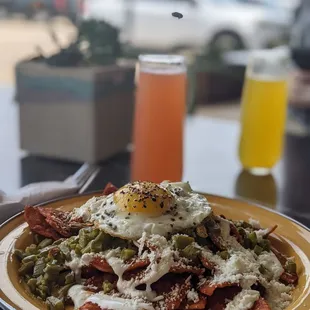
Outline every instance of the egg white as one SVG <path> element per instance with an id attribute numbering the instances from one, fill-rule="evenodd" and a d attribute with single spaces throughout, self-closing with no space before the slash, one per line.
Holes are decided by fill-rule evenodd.
<path id="1" fill-rule="evenodd" d="M 212 211 L 205 197 L 190 190 L 189 186 L 182 186 L 182 183 L 174 184 L 165 182 L 160 184 L 160 186 L 169 190 L 175 199 L 175 209 L 168 213 L 163 214 L 157 217 L 151 217 L 146 214 L 129 212 L 125 212 L 114 203 L 113 197 L 113 193 L 107 196 L 94 197 L 89 200 L 82 206 L 73 211 L 73 217 L 81 217 L 86 221 L 94 222 L 95 226 L 109 234 L 125 239 L 136 240 L 141 238 L 144 232 L 148 235 L 156 234 L 164 236 L 177 232 L 182 232 L 182 230 L 196 226 L 204 220 Z"/>

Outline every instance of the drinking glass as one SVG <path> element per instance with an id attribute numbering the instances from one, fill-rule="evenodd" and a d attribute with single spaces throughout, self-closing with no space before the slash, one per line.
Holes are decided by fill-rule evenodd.
<path id="1" fill-rule="evenodd" d="M 247 68 L 245 82 L 243 90 L 241 112 L 241 131 L 239 149 L 239 158 L 244 168 L 252 173 L 261 175 L 268 174 L 273 166 L 277 163 L 281 156 L 282 152 L 287 106 L 288 89 L 287 84 L 288 56 L 284 50 L 280 49 L 273 49 L 275 50 L 253 52 Z"/>
<path id="2" fill-rule="evenodd" d="M 186 106 L 186 67 L 184 57 L 176 55 L 141 55 L 138 62 L 136 80 L 137 86 L 133 141 L 133 148 L 131 168 L 131 180 L 144 180 L 158 182 L 165 180 L 178 181 L 182 179 L 183 161 L 183 131 Z"/>

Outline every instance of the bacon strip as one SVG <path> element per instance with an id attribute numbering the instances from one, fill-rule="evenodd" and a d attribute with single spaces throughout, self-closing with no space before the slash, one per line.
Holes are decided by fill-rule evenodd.
<path id="1" fill-rule="evenodd" d="M 235 237 L 239 243 L 242 241 L 242 238 L 239 232 L 236 227 L 233 223 L 230 223 L 230 231 L 231 235 Z"/>
<path id="2" fill-rule="evenodd" d="M 110 309 L 102 308 L 98 305 L 91 302 L 87 302 L 87 303 L 80 307 L 79 310 L 108 310 Z"/>
<path id="3" fill-rule="evenodd" d="M 114 273 L 113 269 L 112 268 L 106 260 L 105 258 L 99 257 L 95 257 L 90 263 L 90 265 L 100 271 L 110 273 Z M 146 258 L 145 260 L 137 259 L 133 259 L 131 263 L 128 264 L 128 269 L 127 267 L 126 272 L 132 271 L 134 270 L 148 266 L 150 262 Z"/>
<path id="4" fill-rule="evenodd" d="M 138 268 L 142 268 L 148 266 L 150 263 L 151 262 L 147 259 L 133 259 L 132 261 L 126 270 L 126 272 L 132 271 L 138 269 Z"/>
<path id="5" fill-rule="evenodd" d="M 69 214 L 71 213 L 51 208 L 39 207 L 38 206 L 38 211 L 40 212 L 42 216 L 44 216 L 47 223 L 53 228 L 62 236 L 68 238 L 68 237 L 73 236 L 72 235 L 69 224 L 69 219 L 70 221 Z"/>
<path id="6" fill-rule="evenodd" d="M 103 191 L 103 195 L 108 195 L 117 191 L 119 189 L 111 183 L 109 182 L 105 187 Z"/>
<path id="7" fill-rule="evenodd" d="M 236 283 L 225 282 L 217 284 L 211 284 L 211 283 L 207 281 L 201 287 L 200 285 L 199 291 L 205 295 L 210 296 L 212 296 L 215 290 L 221 288 L 229 287 L 234 286 L 238 286 L 238 284 Z"/>
<path id="8" fill-rule="evenodd" d="M 261 297 L 255 302 L 254 306 L 250 309 L 253 310 L 271 310 L 270 306 L 268 304 L 264 298 Z"/>
<path id="9" fill-rule="evenodd" d="M 280 277 L 281 282 L 283 282 L 283 283 L 288 285 L 289 284 L 297 284 L 298 280 L 298 275 L 296 274 L 292 274 L 287 272 L 283 272 Z"/>
<path id="10" fill-rule="evenodd" d="M 207 298 L 204 296 L 200 295 L 199 297 L 199 301 L 195 303 L 187 303 L 185 307 L 185 309 L 205 309 L 205 308 L 207 304 Z"/>
<path id="11" fill-rule="evenodd" d="M 191 287 L 190 283 L 188 279 L 187 279 L 182 282 L 184 283 L 177 284 L 171 288 L 173 289 L 168 293 L 164 294 L 165 304 L 165 309 L 169 310 L 180 309 L 180 306 L 182 302 L 185 298 L 187 294 Z"/>
<path id="12" fill-rule="evenodd" d="M 86 226 L 91 226 L 91 223 L 83 223 L 80 219 L 72 220 L 71 221 L 70 212 L 60 210 L 51 208 L 26 206 L 24 216 L 31 230 L 43 236 L 56 240 L 62 237 L 67 238 L 75 234 L 82 228 Z"/>
<path id="13" fill-rule="evenodd" d="M 214 294 L 211 296 L 207 298 L 207 309 L 218 310 L 223 310 L 225 309 L 228 302 L 234 299 L 235 296 L 242 290 L 240 287 L 236 286 L 230 286 L 232 287 L 227 287 L 215 290 Z"/>
<path id="14" fill-rule="evenodd" d="M 107 281 L 114 285 L 114 289 L 116 286 L 117 281 L 118 277 L 117 276 L 113 274 L 106 273 L 100 275 L 94 276 L 90 278 L 85 281 L 84 285 L 88 287 L 88 290 L 95 292 L 95 293 L 98 292 L 102 291 L 102 285 L 104 281 Z"/>
<path id="15" fill-rule="evenodd" d="M 47 223 L 43 215 L 39 212 L 38 208 L 37 208 L 30 206 L 26 206 L 24 211 L 24 215 L 25 219 L 29 226 L 31 230 L 45 237 L 50 238 L 54 240 L 57 240 L 61 238 L 61 237 L 56 230 Z"/>
<path id="16" fill-rule="evenodd" d="M 204 267 L 209 270 L 214 270 L 215 266 L 215 264 L 209 261 L 208 260 L 206 257 L 201 256 L 200 259 L 201 262 Z"/>
<path id="17" fill-rule="evenodd" d="M 100 257 L 96 257 L 90 262 L 90 266 L 94 267 L 95 268 L 100 271 L 110 273 L 114 273 L 114 272 L 112 268 L 104 258 Z"/>

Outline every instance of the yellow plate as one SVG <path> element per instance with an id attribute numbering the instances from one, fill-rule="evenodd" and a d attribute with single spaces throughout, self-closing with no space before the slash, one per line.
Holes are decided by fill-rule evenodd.
<path id="1" fill-rule="evenodd" d="M 295 256 L 298 268 L 299 282 L 293 294 L 293 303 L 286 309 L 291 310 L 306 310 L 310 309 L 310 264 L 309 260 L 310 256 L 310 231 L 306 228 L 290 219 L 267 209 L 244 201 L 230 199 L 217 196 L 206 195 L 216 214 L 222 214 L 229 218 L 236 220 L 248 220 L 251 218 L 258 219 L 263 227 L 270 227 L 276 224 L 278 225 L 277 234 L 273 235 L 272 242 L 279 250 L 289 256 Z M 20 281 L 17 273 L 18 263 L 12 256 L 12 252 L 15 248 L 23 248 L 31 242 L 31 236 L 29 230 L 22 214 L 20 214 L 3 224 L 0 229 L 0 297 L 17 309 L 29 310 L 46 309 L 43 303 L 29 295 Z M 65 210 L 70 210 L 81 205 L 94 195 L 100 195 L 100 193 L 92 193 L 49 202 L 44 204 L 46 207 L 59 208 Z M 72 309 L 71 306 L 66 309 Z"/>

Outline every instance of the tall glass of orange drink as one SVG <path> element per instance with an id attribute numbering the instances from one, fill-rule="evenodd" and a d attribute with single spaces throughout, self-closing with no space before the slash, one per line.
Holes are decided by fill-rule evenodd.
<path id="1" fill-rule="evenodd" d="M 131 180 L 146 180 L 156 182 L 160 182 L 164 180 L 178 181 L 182 179 L 183 161 L 183 129 L 186 106 L 186 69 L 184 57 L 180 56 L 166 55 L 141 55 L 139 58 L 138 70 L 136 78 L 137 85 L 133 140 L 134 146 L 132 155 L 131 176 Z"/>
<path id="2" fill-rule="evenodd" d="M 285 51 L 278 49 L 268 51 L 254 52 L 251 58 L 247 69 L 242 99 L 241 116 L 241 132 L 239 148 L 239 158 L 244 168 L 254 174 L 268 174 L 270 170 L 277 162 L 281 157 L 286 118 L 287 102 L 287 69 L 288 59 Z"/>

